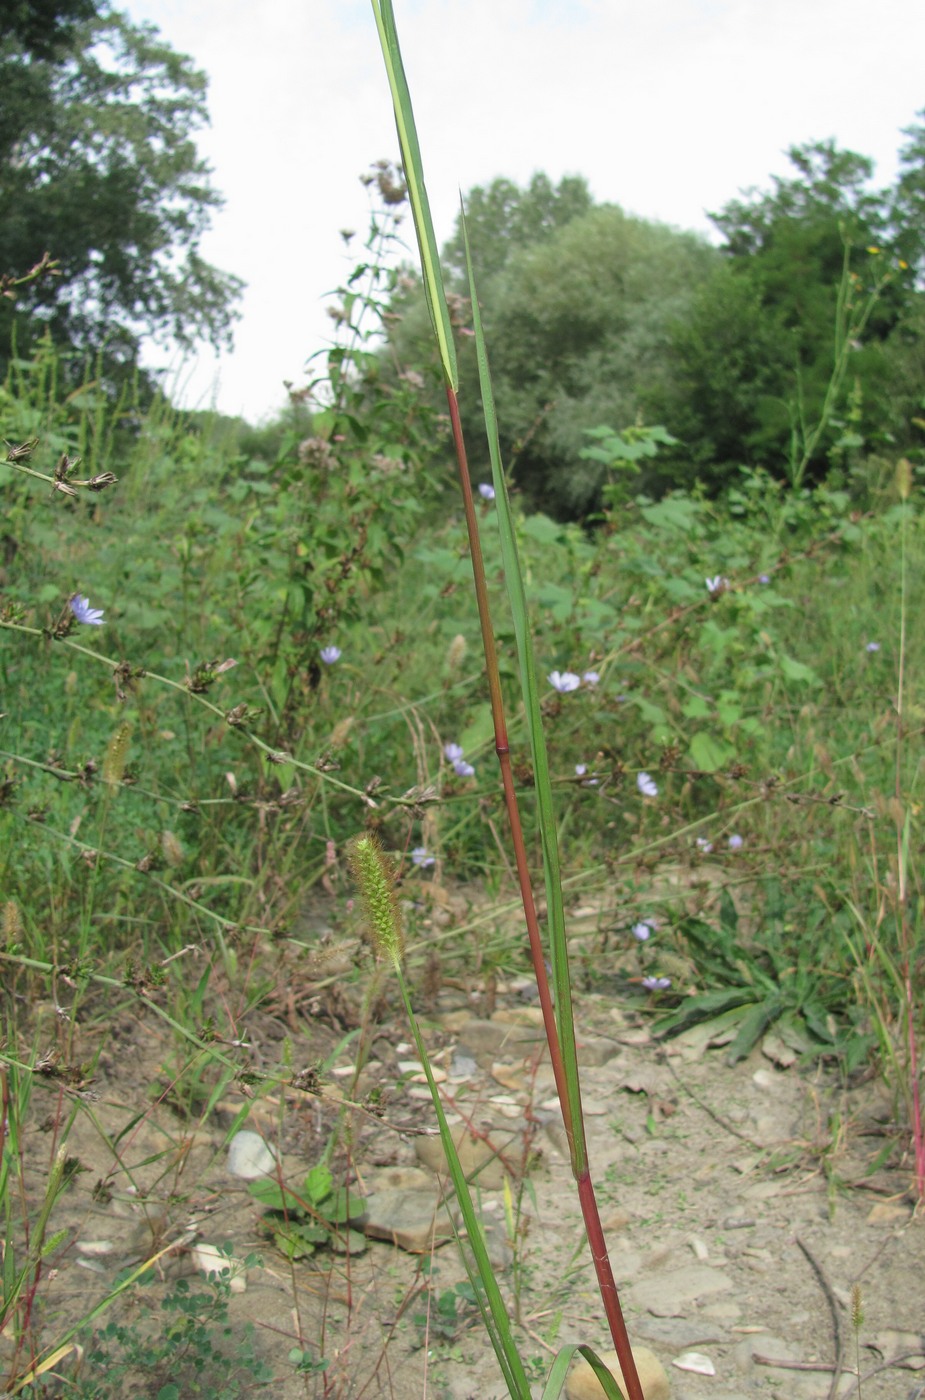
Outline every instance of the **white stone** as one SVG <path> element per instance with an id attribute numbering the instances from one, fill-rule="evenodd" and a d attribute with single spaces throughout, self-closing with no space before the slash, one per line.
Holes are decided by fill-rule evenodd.
<path id="1" fill-rule="evenodd" d="M 220 1274 L 225 1270 L 230 1270 L 229 1286 L 232 1293 L 243 1293 L 246 1289 L 246 1280 L 239 1260 L 229 1257 L 212 1244 L 200 1243 L 192 1249 L 192 1258 L 196 1268 L 208 1275 L 213 1273 Z"/>
<path id="2" fill-rule="evenodd" d="M 263 1138 L 257 1133 L 247 1130 L 243 1130 L 236 1134 L 229 1144 L 227 1164 L 227 1170 L 229 1174 L 249 1180 L 257 1179 L 272 1174 L 276 1167 L 276 1157 Z"/>
<path id="3" fill-rule="evenodd" d="M 716 1374 L 715 1367 L 710 1358 L 704 1354 L 693 1351 L 687 1351 L 672 1360 L 672 1364 L 679 1370 L 712 1377 Z"/>

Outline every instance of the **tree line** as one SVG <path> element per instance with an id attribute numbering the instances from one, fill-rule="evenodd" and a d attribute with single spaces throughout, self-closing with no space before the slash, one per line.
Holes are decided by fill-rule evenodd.
<path id="1" fill-rule="evenodd" d="M 597 453 L 588 457 L 589 430 L 605 424 L 618 431 L 639 424 L 662 425 L 673 439 L 640 468 L 639 487 L 654 493 L 699 482 L 716 491 L 746 466 L 801 484 L 861 473 L 878 457 L 921 450 L 925 400 L 925 112 L 906 132 L 895 185 L 876 189 L 871 160 L 826 141 L 790 149 L 790 173 L 711 214 L 720 242 L 629 215 L 613 204 L 595 204 L 585 181 L 571 176 L 556 185 L 539 173 L 522 189 L 505 179 L 471 190 L 465 203 L 506 459 L 528 503 L 561 517 L 580 518 L 595 510 L 606 473 Z M 432 359 L 421 292 L 406 279 L 393 307 L 396 317 L 387 356 L 424 367 Z M 460 346 L 461 395 L 477 468 L 481 464 L 478 380 L 473 348 L 463 337 Z M 452 291 L 462 299 L 467 293 L 461 227 L 442 251 Z"/>
<path id="2" fill-rule="evenodd" d="M 584 178 L 537 175 L 523 188 L 504 178 L 470 190 L 465 200 L 470 244 L 482 302 L 506 461 L 527 504 L 561 517 L 584 518 L 598 509 L 606 473 L 593 429 L 661 426 L 658 454 L 640 459 L 636 485 L 651 494 L 697 482 L 717 491 L 742 468 L 762 468 L 794 483 L 848 477 L 883 459 L 921 450 L 925 410 L 925 112 L 904 132 L 898 175 L 890 187 L 876 187 L 870 159 L 825 140 L 789 150 L 790 171 L 711 215 L 719 243 L 595 202 Z M 149 337 L 181 345 L 229 345 L 242 282 L 202 259 L 201 238 L 222 202 L 195 142 L 207 119 L 207 77 L 148 25 L 132 23 L 102 0 L 12 0 L 0 12 L 0 371 L 44 335 L 82 364 L 91 355 L 113 389 L 137 368 L 139 347 Z M 386 320 L 391 328 L 375 374 L 378 387 L 399 369 L 433 372 L 433 352 L 420 280 L 410 271 L 396 280 Z M 486 464 L 474 348 L 466 333 L 468 284 L 459 225 L 442 253 L 460 338 L 461 401 L 476 471 Z M 47 251 L 55 262 L 54 274 L 13 286 Z"/>

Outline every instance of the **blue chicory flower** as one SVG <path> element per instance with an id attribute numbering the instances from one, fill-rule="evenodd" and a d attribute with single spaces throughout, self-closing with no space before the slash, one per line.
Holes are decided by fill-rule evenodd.
<path id="1" fill-rule="evenodd" d="M 768 585 L 771 581 L 769 575 L 765 573 L 758 574 L 758 582 L 763 585 Z"/>
<path id="2" fill-rule="evenodd" d="M 648 797 L 656 797 L 658 794 L 658 786 L 647 772 L 642 771 L 637 774 L 637 788 L 642 795 Z"/>
<path id="3" fill-rule="evenodd" d="M 475 775 L 475 770 L 473 766 L 464 760 L 461 759 L 454 762 L 453 767 L 457 775 L 461 777 L 471 777 Z"/>
<path id="4" fill-rule="evenodd" d="M 733 851 L 741 849 L 744 843 L 742 835 L 736 834 L 731 834 L 728 840 L 728 846 Z"/>
<path id="5" fill-rule="evenodd" d="M 576 690 L 581 685 L 581 679 L 577 674 L 567 671 L 561 673 L 556 669 L 548 675 L 549 684 L 559 693 L 567 693 Z"/>
<path id="6" fill-rule="evenodd" d="M 581 679 L 583 683 L 590 687 L 594 687 L 599 683 L 600 679 L 599 673 L 593 670 L 588 670 L 583 673 Z"/>
<path id="7" fill-rule="evenodd" d="M 480 483 L 478 489 L 480 496 L 487 501 L 493 501 L 496 496 L 495 488 L 489 483 Z"/>
<path id="8" fill-rule="evenodd" d="M 640 942 L 645 942 L 651 937 L 655 929 L 655 924 L 653 920 L 644 920 L 638 922 L 632 926 L 632 932 L 634 937 Z"/>
<path id="9" fill-rule="evenodd" d="M 583 763 L 575 764 L 575 772 L 578 777 L 583 778 L 587 773 L 587 765 Z M 592 777 L 585 780 L 581 785 L 584 787 L 598 786 L 599 780 Z"/>
<path id="10" fill-rule="evenodd" d="M 448 762 L 454 764 L 462 759 L 464 754 L 464 750 L 460 745 L 454 742 L 450 742 L 444 745 L 444 755 Z"/>
<path id="11" fill-rule="evenodd" d="M 874 641 L 869 641 L 866 645 L 865 650 L 869 653 L 873 653 L 878 652 L 881 648 L 881 643 Z"/>
<path id="12" fill-rule="evenodd" d="M 728 579 L 720 575 L 705 578 L 705 584 L 708 591 L 712 596 L 717 596 L 723 592 L 729 587 L 729 583 Z"/>
<path id="13" fill-rule="evenodd" d="M 340 658 L 343 652 L 335 645 L 329 645 L 321 649 L 320 654 L 320 659 L 327 665 L 334 665 Z"/>
<path id="14" fill-rule="evenodd" d="M 428 854 L 426 847 L 415 847 L 411 853 L 411 858 L 414 865 L 420 868 L 425 869 L 433 867 L 435 863 L 435 858 Z"/>
<path id="15" fill-rule="evenodd" d="M 89 598 L 76 593 L 68 599 L 68 604 L 75 619 L 80 623 L 88 625 L 104 625 L 103 609 L 95 609 L 90 606 Z"/>
<path id="16" fill-rule="evenodd" d="M 707 837 L 697 837 L 696 843 L 699 850 L 706 854 L 713 852 L 713 844 Z"/>
<path id="17" fill-rule="evenodd" d="M 658 991 L 665 990 L 671 986 L 671 977 L 647 976 L 642 979 L 642 984 L 648 991 Z"/>

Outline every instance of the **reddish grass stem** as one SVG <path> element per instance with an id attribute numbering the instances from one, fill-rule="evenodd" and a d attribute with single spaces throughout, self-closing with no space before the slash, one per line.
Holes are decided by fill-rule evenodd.
<path id="1" fill-rule="evenodd" d="M 627 1400 L 644 1400 L 614 1278 L 588 1166 L 576 1171 L 576 1134 L 581 1140 L 580 1160 L 588 1163 L 580 1105 L 576 1122 L 572 1117 L 557 1027 L 512 770 L 495 640 L 492 626 L 478 525 L 456 392 L 447 385 L 447 397 L 464 507 L 491 705 L 495 741 L 534 970 L 550 1055 L 584 1222 L 604 1308 L 627 1390 Z"/>

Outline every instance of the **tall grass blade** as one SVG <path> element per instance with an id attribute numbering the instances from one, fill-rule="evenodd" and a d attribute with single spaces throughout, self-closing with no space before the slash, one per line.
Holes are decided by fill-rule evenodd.
<path id="1" fill-rule="evenodd" d="M 506 589 L 513 620 L 532 761 L 542 847 L 550 953 L 555 991 L 555 1016 L 566 1081 L 568 1115 L 574 1132 L 573 1166 L 576 1176 L 586 1169 L 587 1157 L 583 1125 L 556 822 L 527 603 L 508 492 L 502 464 L 494 398 L 464 211 L 462 221 L 483 412 L 488 439 Z"/>
<path id="2" fill-rule="evenodd" d="M 446 382 L 455 391 L 458 387 L 457 363 L 451 323 L 444 290 L 437 246 L 423 174 L 423 167 L 410 96 L 399 46 L 391 0 L 371 0 L 390 85 L 403 166 L 420 254 L 425 294 Z"/>
<path id="3" fill-rule="evenodd" d="M 528 1400 L 532 1392 L 511 1331 L 509 1314 L 496 1281 L 479 1219 L 472 1201 L 470 1190 L 442 1104 L 425 1045 L 413 1009 L 402 969 L 396 966 L 399 987 L 419 1058 L 424 1070 L 432 1100 L 455 1194 L 464 1223 L 477 1274 L 471 1270 L 465 1252 L 463 1256 L 487 1330 L 511 1395 Z"/>
<path id="4" fill-rule="evenodd" d="M 592 1349 L 584 1345 L 568 1344 L 560 1349 L 556 1356 L 548 1374 L 540 1400 L 556 1400 L 562 1393 L 569 1367 L 576 1353 L 582 1355 L 592 1368 L 608 1400 L 623 1400 L 623 1395 L 611 1373 Z"/>

